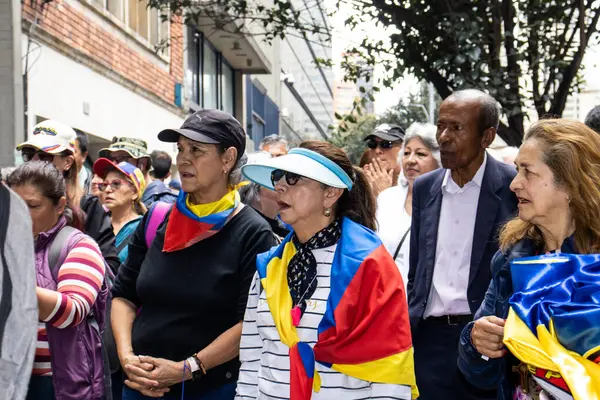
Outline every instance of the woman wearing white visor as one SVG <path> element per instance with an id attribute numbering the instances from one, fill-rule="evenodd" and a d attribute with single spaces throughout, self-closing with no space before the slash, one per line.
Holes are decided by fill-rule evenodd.
<path id="1" fill-rule="evenodd" d="M 257 257 L 257 274 L 251 286 L 244 322 L 240 350 L 241 366 L 237 389 L 237 399 L 263 399 L 282 398 L 295 400 L 322 399 L 415 398 L 418 394 L 415 383 L 411 340 L 404 286 L 398 268 L 373 231 L 375 227 L 375 205 L 367 182 L 361 171 L 353 167 L 343 151 L 326 142 L 308 141 L 284 156 L 243 167 L 242 171 L 246 178 L 276 192 L 282 220 L 293 227 L 293 232 L 278 246 Z"/>

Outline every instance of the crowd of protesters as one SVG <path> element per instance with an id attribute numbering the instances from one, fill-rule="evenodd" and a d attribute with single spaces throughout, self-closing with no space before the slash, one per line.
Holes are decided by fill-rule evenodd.
<path id="1" fill-rule="evenodd" d="M 306 141 L 293 148 L 280 135 L 267 136 L 258 146 L 260 151 L 247 154 L 246 132 L 233 116 L 218 110 L 198 110 L 180 126 L 156 131 L 160 141 L 177 145 L 175 163 L 166 151 L 148 152 L 147 143 L 139 138 L 115 137 L 92 163 L 87 136 L 56 120 L 46 120 L 35 126 L 29 140 L 18 145 L 24 163 L 2 171 L 0 190 L 0 398 L 21 400 L 262 399 L 421 399 L 425 400 L 512 399 L 600 399 L 600 224 L 600 106 L 591 111 L 584 123 L 561 119 L 541 120 L 530 125 L 520 149 L 495 146 L 502 111 L 493 97 L 478 90 L 461 90 L 443 100 L 436 125 L 415 123 L 408 127 L 380 124 L 364 138 L 365 150 L 360 163 L 354 167 L 344 151 L 327 142 Z"/>

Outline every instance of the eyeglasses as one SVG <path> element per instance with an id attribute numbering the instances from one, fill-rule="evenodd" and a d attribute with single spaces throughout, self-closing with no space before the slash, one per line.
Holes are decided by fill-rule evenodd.
<path id="1" fill-rule="evenodd" d="M 371 149 L 375 149 L 379 147 L 383 150 L 391 149 L 394 146 L 395 142 L 389 141 L 379 141 L 372 139 L 371 139 L 367 141 L 367 147 Z"/>
<path id="2" fill-rule="evenodd" d="M 274 187 L 283 177 L 285 177 L 287 184 L 291 186 L 295 185 L 302 176 L 299 175 L 291 172 L 280 170 L 275 170 L 271 172 L 271 181 Z"/>
<path id="3" fill-rule="evenodd" d="M 110 186 L 112 190 L 116 191 L 120 189 L 123 184 L 127 184 L 127 182 L 121 179 L 116 179 L 109 182 L 106 181 L 98 184 L 98 189 L 103 192 Z"/>
<path id="4" fill-rule="evenodd" d="M 22 157 L 24 162 L 27 162 L 32 161 L 37 155 L 37 159 L 43 162 L 53 162 L 54 158 L 54 154 L 47 153 L 41 150 L 27 149 L 23 149 L 22 152 Z"/>

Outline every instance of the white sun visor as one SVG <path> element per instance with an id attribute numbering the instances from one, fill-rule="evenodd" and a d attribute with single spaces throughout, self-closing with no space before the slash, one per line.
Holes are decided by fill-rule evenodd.
<path id="1" fill-rule="evenodd" d="M 264 187 L 274 190 L 274 187 L 271 181 L 271 173 L 276 170 L 281 170 L 294 173 L 319 182 L 331 187 L 351 190 L 352 186 L 352 180 L 342 168 L 332 161 L 318 153 L 311 150 L 300 148 L 294 148 L 286 155 L 262 162 L 243 166 L 242 171 L 243 175 L 248 179 Z"/>

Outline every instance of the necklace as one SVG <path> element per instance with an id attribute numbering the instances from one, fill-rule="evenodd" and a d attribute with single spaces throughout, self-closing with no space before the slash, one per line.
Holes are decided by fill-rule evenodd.
<path id="1" fill-rule="evenodd" d="M 316 273 L 315 275 L 302 295 L 299 300 L 297 304 L 291 310 L 292 323 L 294 327 L 298 327 L 302 316 L 302 311 L 300 307 L 299 307 L 308 291 L 315 280 L 317 276 Z"/>

